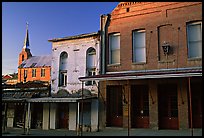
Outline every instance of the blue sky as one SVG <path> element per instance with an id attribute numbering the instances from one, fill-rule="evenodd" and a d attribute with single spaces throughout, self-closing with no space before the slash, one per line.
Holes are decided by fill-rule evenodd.
<path id="1" fill-rule="evenodd" d="M 29 24 L 29 35 L 30 49 L 33 56 L 47 55 L 51 54 L 52 43 L 47 41 L 50 39 L 70 36 L 87 33 L 97 32 L 100 28 L 100 15 L 105 14 L 111 13 L 113 9 L 117 6 L 119 2 L 3 2 L 2 5 L 2 74 L 5 74 L 17 72 L 18 62 L 18 57 L 23 47 L 24 40 L 26 31 L 26 22 L 30 23 Z"/>

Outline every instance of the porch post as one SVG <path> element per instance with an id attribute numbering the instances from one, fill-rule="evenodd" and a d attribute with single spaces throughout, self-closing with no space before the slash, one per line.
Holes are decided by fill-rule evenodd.
<path id="1" fill-rule="evenodd" d="M 79 120 L 80 116 L 79 113 L 80 115 L 79 107 L 80 103 L 79 105 L 80 102 L 78 100 L 77 105 L 77 117 L 76 126 L 77 136 L 79 136 L 79 132 L 80 126 L 79 128 L 80 124 L 80 118 Z"/>
<path id="2" fill-rule="evenodd" d="M 130 106 L 129 108 L 130 105 L 129 101 L 130 103 L 130 93 L 129 95 L 130 91 L 129 84 L 129 80 L 127 80 L 127 85 L 128 89 L 127 94 L 128 92 L 128 137 L 130 134 Z"/>
<path id="3" fill-rule="evenodd" d="M 28 102 L 28 119 L 27 123 L 28 121 L 27 128 L 26 134 L 29 134 L 30 124 L 30 102 Z"/>
<path id="4" fill-rule="evenodd" d="M 191 81 L 189 76 L 188 80 L 189 92 L 189 101 L 190 115 L 190 122 L 191 134 L 193 137 L 193 127 L 192 114 L 192 105 L 191 92 L 191 85 L 190 81 Z"/>
<path id="5" fill-rule="evenodd" d="M 82 99 L 81 112 L 81 137 L 83 133 L 83 97 L 84 95 L 83 93 L 84 89 L 83 91 L 84 87 L 83 85 L 84 83 L 82 80 Z"/>
<path id="6" fill-rule="evenodd" d="M 7 103 L 5 101 L 4 108 L 4 112 L 3 125 L 3 131 L 5 134 L 7 126 L 7 125 L 6 121 L 7 123 Z"/>
<path id="7" fill-rule="evenodd" d="M 23 116 L 24 122 L 23 129 L 24 127 L 24 134 L 26 134 L 26 128 L 25 130 L 26 126 L 25 128 L 26 122 L 26 107 L 27 105 L 25 100 L 24 102 L 24 112 Z"/>

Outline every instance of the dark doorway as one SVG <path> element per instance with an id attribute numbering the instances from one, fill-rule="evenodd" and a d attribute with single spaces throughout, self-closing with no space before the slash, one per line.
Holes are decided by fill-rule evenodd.
<path id="1" fill-rule="evenodd" d="M 146 85 L 132 85 L 131 88 L 131 127 L 134 128 L 149 128 L 149 105 L 148 90 L 148 86 Z"/>
<path id="2" fill-rule="evenodd" d="M 37 129 L 38 128 L 42 128 L 43 116 L 43 103 L 32 103 L 31 106 L 31 128 Z"/>
<path id="3" fill-rule="evenodd" d="M 196 81 L 192 81 L 191 86 L 192 103 L 192 116 L 193 128 L 202 128 L 202 85 L 200 80 L 200 82 Z M 189 119 L 189 125 L 191 121 L 190 122 L 190 118 Z M 190 111 L 188 112 L 190 113 Z M 190 116 L 189 114 L 189 118 Z"/>
<path id="4" fill-rule="evenodd" d="M 159 129 L 178 129 L 178 102 L 177 89 L 177 85 L 175 84 L 161 84 L 163 85 L 158 85 L 158 105 L 159 123 Z"/>
<path id="5" fill-rule="evenodd" d="M 123 125 L 123 114 L 122 97 L 122 86 L 120 85 L 118 86 L 107 86 L 107 108 L 106 106 L 107 112 L 107 126 L 109 126 L 122 127 Z"/>
<path id="6" fill-rule="evenodd" d="M 24 122 L 24 103 L 15 103 L 15 112 L 14 123 L 14 127 L 16 127 L 23 128 Z"/>
<path id="7" fill-rule="evenodd" d="M 69 115 L 69 110 L 68 105 L 70 104 L 66 103 L 59 103 L 58 105 L 58 109 L 59 123 L 59 128 L 64 128 L 68 129 Z"/>

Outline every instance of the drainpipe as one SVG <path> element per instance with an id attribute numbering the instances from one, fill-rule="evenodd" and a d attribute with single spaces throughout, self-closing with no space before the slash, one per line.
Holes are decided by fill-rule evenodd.
<path id="1" fill-rule="evenodd" d="M 106 60 L 105 56 L 106 57 L 105 53 L 106 55 L 106 46 L 105 48 L 106 44 L 106 40 L 107 26 L 108 21 L 109 17 L 109 13 L 108 15 L 101 15 L 100 18 L 100 34 L 101 32 L 100 36 L 101 41 L 100 45 L 101 44 L 100 48 L 101 47 L 100 53 L 101 57 L 100 55 L 101 59 L 101 64 L 100 66 L 101 74 L 105 74 L 106 66 L 105 67 Z"/>

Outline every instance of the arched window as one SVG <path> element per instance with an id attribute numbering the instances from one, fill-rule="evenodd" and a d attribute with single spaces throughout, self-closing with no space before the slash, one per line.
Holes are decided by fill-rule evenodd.
<path id="1" fill-rule="evenodd" d="M 93 48 L 89 48 L 87 51 L 86 58 L 87 56 L 86 61 L 86 67 L 89 69 L 95 68 L 96 66 L 96 50 Z"/>
<path id="2" fill-rule="evenodd" d="M 22 55 L 22 63 L 24 60 L 24 55 Z"/>
<path id="3" fill-rule="evenodd" d="M 62 70 L 66 70 L 67 62 L 68 55 L 67 52 L 62 52 L 60 55 L 60 62 L 59 67 L 60 65 L 59 69 Z"/>
<path id="4" fill-rule="evenodd" d="M 68 61 L 68 56 L 67 52 L 63 51 L 65 52 L 63 52 L 60 54 L 59 67 L 59 86 L 66 86 L 67 84 L 67 67 L 68 63 L 67 65 Z"/>
<path id="5" fill-rule="evenodd" d="M 85 76 L 91 76 L 96 75 L 96 59 L 97 61 L 96 56 L 96 51 L 95 49 L 91 47 L 91 48 L 88 49 L 86 53 L 86 73 L 87 75 Z M 94 81 L 88 81 L 87 80 L 86 85 L 92 85 L 96 82 Z"/>

